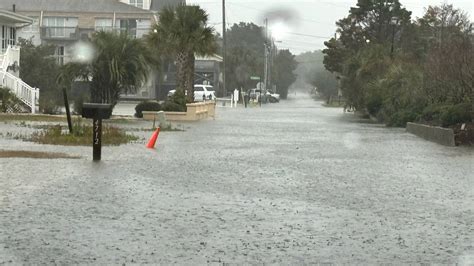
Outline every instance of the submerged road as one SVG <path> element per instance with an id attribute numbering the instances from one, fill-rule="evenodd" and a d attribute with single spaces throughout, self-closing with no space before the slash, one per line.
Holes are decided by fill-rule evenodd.
<path id="1" fill-rule="evenodd" d="M 237 109 L 219 108 L 216 120 L 186 124 L 185 132 L 164 132 L 160 136 L 156 150 L 147 150 L 142 143 L 103 148 L 102 163 L 91 163 L 91 148 L 45 146 L 13 140 L 0 140 L 0 149 L 14 148 L 65 152 L 83 157 L 77 160 L 0 159 L 0 264 L 143 264 L 179 264 L 266 263 L 279 264 L 342 263 L 352 264 L 407 263 L 467 264 L 474 263 L 474 152 L 472 148 L 446 147 L 425 141 L 398 129 L 360 122 L 350 114 L 343 114 L 341 109 L 325 108 L 310 99 L 296 98 L 277 104 L 267 105 L 262 108 Z"/>

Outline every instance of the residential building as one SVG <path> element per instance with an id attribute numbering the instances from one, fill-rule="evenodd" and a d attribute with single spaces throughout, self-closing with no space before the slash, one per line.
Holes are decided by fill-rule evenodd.
<path id="1" fill-rule="evenodd" d="M 75 46 L 79 41 L 88 39 L 93 32 L 101 30 L 110 31 L 118 31 L 125 32 L 135 38 L 140 38 L 145 34 L 149 32 L 152 24 L 156 23 L 156 17 L 154 13 L 148 10 L 122 3 L 117 0 L 0 0 L 0 9 L 5 9 L 11 11 L 15 10 L 16 14 L 29 17 L 34 21 L 29 26 L 19 29 L 16 33 L 18 38 L 31 39 L 34 45 L 47 44 L 55 45 L 56 49 L 55 56 L 58 64 L 64 64 L 71 61 L 74 56 Z M 136 96 L 146 98 L 154 98 L 155 86 L 155 80 L 150 78 L 149 82 L 137 91 Z"/>

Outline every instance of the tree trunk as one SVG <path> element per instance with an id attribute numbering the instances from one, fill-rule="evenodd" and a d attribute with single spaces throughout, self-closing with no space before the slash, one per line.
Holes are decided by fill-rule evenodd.
<path id="1" fill-rule="evenodd" d="M 186 92 L 186 85 L 185 87 L 186 79 L 186 70 L 187 62 L 185 62 L 189 59 L 187 58 L 186 53 L 182 52 L 183 53 L 178 53 L 176 57 L 176 65 L 177 69 L 176 76 L 176 81 L 177 85 L 176 89 L 179 90 L 185 90 Z"/>
<path id="2" fill-rule="evenodd" d="M 194 54 L 195 53 L 191 52 L 187 54 L 186 67 L 185 65 L 186 72 L 185 77 L 185 88 L 187 92 L 187 101 L 190 102 L 194 102 L 194 81 L 195 63 L 195 59 Z"/>

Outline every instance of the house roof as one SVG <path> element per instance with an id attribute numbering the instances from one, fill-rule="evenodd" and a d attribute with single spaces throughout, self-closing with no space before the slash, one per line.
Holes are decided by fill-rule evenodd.
<path id="1" fill-rule="evenodd" d="M 11 11 L 13 10 L 13 5 L 15 5 L 16 11 L 20 12 L 35 11 L 64 12 L 88 12 L 93 13 L 102 12 L 109 13 L 107 12 L 128 13 L 152 13 L 149 11 L 145 10 L 113 0 L 0 0 L 0 9 L 3 9 Z"/>
<path id="2" fill-rule="evenodd" d="M 30 18 L 16 13 L 5 10 L 0 9 L 0 22 L 1 22 L 14 25 L 18 27 L 23 26 L 30 25 L 33 21 L 34 20 Z"/>
<path id="3" fill-rule="evenodd" d="M 164 8 L 170 6 L 175 6 L 179 4 L 186 4 L 186 1 L 184 0 L 151 0 L 151 5 L 150 10 L 157 11 L 159 11 Z"/>

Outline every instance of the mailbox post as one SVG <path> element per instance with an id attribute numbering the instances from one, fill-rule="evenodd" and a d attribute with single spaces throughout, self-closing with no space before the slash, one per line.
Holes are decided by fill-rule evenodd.
<path id="1" fill-rule="evenodd" d="M 112 105 L 108 104 L 84 103 L 83 106 L 82 117 L 86 118 L 93 119 L 93 161 L 101 161 L 101 148 L 102 140 L 101 142 L 102 134 L 102 119 L 109 119 L 111 115 L 112 111 Z"/>

